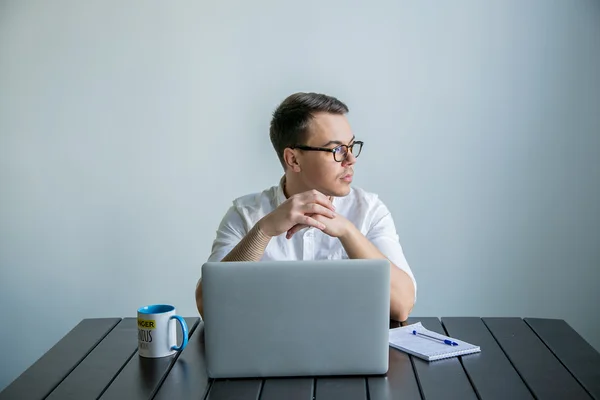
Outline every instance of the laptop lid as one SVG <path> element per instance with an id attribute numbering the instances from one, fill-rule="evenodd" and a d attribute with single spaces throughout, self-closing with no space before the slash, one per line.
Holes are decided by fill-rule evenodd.
<path id="1" fill-rule="evenodd" d="M 206 355 L 208 375 L 213 378 L 378 374 L 386 373 L 388 368 L 390 289 L 390 265 L 388 260 L 322 260 L 316 261 L 216 262 L 205 263 L 202 267 L 203 305 Z"/>

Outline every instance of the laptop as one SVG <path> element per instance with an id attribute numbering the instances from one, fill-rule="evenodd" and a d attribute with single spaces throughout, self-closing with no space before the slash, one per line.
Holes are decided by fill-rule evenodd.
<path id="1" fill-rule="evenodd" d="M 390 264 L 388 260 L 346 260 L 236 262 L 207 262 L 202 267 L 203 303 L 206 362 L 209 378 L 351 375 L 384 375 L 388 369 L 390 302 Z"/>

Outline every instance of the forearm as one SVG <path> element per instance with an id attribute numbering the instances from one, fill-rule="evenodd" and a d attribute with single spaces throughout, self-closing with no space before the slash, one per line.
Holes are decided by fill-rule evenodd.
<path id="1" fill-rule="evenodd" d="M 222 262 L 235 261 L 260 261 L 269 242 L 271 237 L 263 233 L 260 228 L 258 222 L 235 247 L 223 258 Z"/>
<path id="2" fill-rule="evenodd" d="M 390 260 L 390 279 L 391 283 L 390 288 L 390 317 L 401 322 L 406 320 L 414 304 L 415 289 L 412 281 L 409 275 L 395 265 Z M 347 233 L 339 238 L 350 259 L 388 259 L 375 246 L 352 224 Z"/>
<path id="3" fill-rule="evenodd" d="M 263 233 L 257 223 L 240 242 L 221 260 L 222 262 L 243 261 L 259 261 L 262 257 L 267 246 L 271 238 Z M 203 317 L 202 284 L 202 280 L 200 279 L 197 284 L 195 292 L 196 305 L 199 313 Z"/>

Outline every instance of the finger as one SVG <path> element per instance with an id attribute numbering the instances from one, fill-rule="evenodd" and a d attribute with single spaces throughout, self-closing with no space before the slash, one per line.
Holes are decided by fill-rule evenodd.
<path id="1" fill-rule="evenodd" d="M 302 210 L 306 214 L 311 214 L 322 215 L 331 218 L 335 218 L 335 213 L 329 208 L 327 208 L 320 204 L 314 203 L 308 203 L 303 206 Z M 313 215 L 308 215 L 311 216 Z"/>
<path id="2" fill-rule="evenodd" d="M 326 228 L 325 224 L 316 220 L 313 218 L 307 215 L 300 214 L 296 220 L 297 224 L 292 227 L 288 232 L 286 236 L 289 239 L 293 234 L 302 229 L 309 227 L 314 227 L 322 230 Z"/>
<path id="3" fill-rule="evenodd" d="M 317 203 L 334 211 L 336 210 L 329 198 L 322 193 L 316 190 L 312 190 L 307 192 L 303 193 L 303 200 L 307 203 Z"/>
<path id="4" fill-rule="evenodd" d="M 295 225 L 287 231 L 286 238 L 289 239 L 296 233 L 301 230 L 310 227 L 307 225 L 301 224 L 299 224 Z"/>
<path id="5" fill-rule="evenodd" d="M 326 228 L 325 224 L 308 215 L 301 215 L 299 223 L 306 225 L 308 225 L 322 230 Z"/>

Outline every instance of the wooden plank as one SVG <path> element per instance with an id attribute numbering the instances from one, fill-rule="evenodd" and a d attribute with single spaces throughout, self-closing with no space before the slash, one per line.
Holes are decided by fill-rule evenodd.
<path id="1" fill-rule="evenodd" d="M 137 350 L 137 318 L 126 318 L 121 321 L 66 378 L 61 383 L 50 395 L 47 400 L 78 399 L 98 398 Z"/>
<path id="2" fill-rule="evenodd" d="M 405 377 L 406 365 L 402 366 L 402 357 L 410 364 L 407 356 L 403 354 L 397 357 L 397 354 L 390 352 L 390 362 L 387 376 L 369 376 L 365 378 L 353 376 L 351 377 L 320 377 L 316 379 L 315 388 L 315 400 L 328 399 L 368 399 L 385 399 L 394 397 L 385 397 L 392 395 L 394 389 L 401 379 Z M 405 383 L 408 385 L 402 389 L 406 394 L 412 393 L 409 379 Z M 400 323 L 396 321 L 390 321 L 390 328 L 398 326 Z M 409 365 L 414 385 L 416 386 L 416 380 L 412 371 L 412 365 Z M 400 367 L 394 369 L 397 364 Z"/>
<path id="3" fill-rule="evenodd" d="M 420 399 L 421 396 L 414 370 L 409 355 L 390 347 L 389 352 L 389 368 L 386 376 L 380 377 L 367 377 L 367 388 L 370 400 L 389 400 L 401 398 L 412 399 Z"/>
<path id="4" fill-rule="evenodd" d="M 564 320 L 535 318 L 525 318 L 525 321 L 544 343 L 593 398 L 600 399 L 600 354 L 568 324 Z"/>
<path id="5" fill-rule="evenodd" d="M 103 394 L 100 399 L 148 399 L 152 398 L 167 375 L 171 367 L 180 353 L 170 356 L 156 359 L 140 357 L 137 352 L 133 356 Z M 189 330 L 188 335 L 191 338 L 199 322 L 199 318 L 185 318 Z M 181 343 L 181 330 L 177 328 L 178 343 Z"/>
<path id="6" fill-rule="evenodd" d="M 483 318 L 483 320 L 511 362 L 535 397 L 542 399 L 589 399 L 590 396 L 521 318 Z"/>
<path id="7" fill-rule="evenodd" d="M 475 392 L 462 365 L 457 357 L 429 362 L 411 355 L 410 357 L 421 389 L 422 396 L 427 400 L 436 399 L 477 399 Z M 420 321 L 425 328 L 441 334 L 446 334 L 438 318 L 432 317 L 424 318 L 409 318 L 408 324 L 416 323 Z"/>
<path id="8" fill-rule="evenodd" d="M 367 394 L 366 379 L 361 377 L 320 377 L 316 379 L 315 396 L 315 400 L 336 400 L 340 399 L 349 400 L 367 400 Z"/>
<path id="9" fill-rule="evenodd" d="M 122 319 L 118 318 L 104 318 L 102 319 L 84 319 L 32 365 L 0 393 L 0 399 L 17 399 L 21 400 L 32 399 L 43 399 L 56 388 L 61 382 L 92 350 L 117 324 Z"/>
<path id="10" fill-rule="evenodd" d="M 154 399 L 157 400 L 204 398 L 209 388 L 210 382 L 206 369 L 204 339 L 204 326 L 201 320 L 188 344 L 176 361 L 168 375 L 159 389 Z"/>
<path id="11" fill-rule="evenodd" d="M 219 379 L 213 381 L 206 400 L 257 400 L 259 399 L 263 381 L 262 379 Z"/>
<path id="12" fill-rule="evenodd" d="M 264 383 L 260 400 L 278 400 L 282 399 L 289 400 L 313 400 L 314 379 L 310 378 L 274 378 L 272 379 L 266 379 Z"/>
<path id="13" fill-rule="evenodd" d="M 469 377 L 471 382 L 480 398 L 485 399 L 534 399 L 527 387 L 481 319 L 476 317 L 453 317 L 451 318 L 442 318 L 442 323 L 449 336 L 480 346 L 482 351 L 475 354 L 460 357 L 463 366 Z"/>

